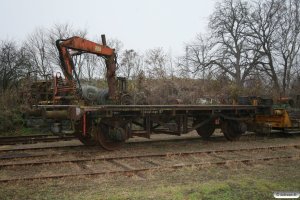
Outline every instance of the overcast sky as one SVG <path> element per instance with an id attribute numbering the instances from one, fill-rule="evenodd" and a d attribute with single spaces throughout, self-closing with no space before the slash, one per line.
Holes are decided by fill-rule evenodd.
<path id="1" fill-rule="evenodd" d="M 25 39 L 27 35 L 31 33 L 38 27 L 50 28 L 54 23 L 70 23 L 76 28 L 84 28 L 88 30 L 90 40 L 97 35 L 106 34 L 106 38 L 116 38 L 120 40 L 124 43 L 124 48 L 139 51 L 157 47 L 163 47 L 167 52 L 171 51 L 173 55 L 177 55 L 184 51 L 184 43 L 193 39 L 198 32 L 206 32 L 209 15 L 213 12 L 216 0 L 105 0 L 7 0 L 0 0 L 0 40 L 9 39 L 13 39 L 17 41 Z"/>

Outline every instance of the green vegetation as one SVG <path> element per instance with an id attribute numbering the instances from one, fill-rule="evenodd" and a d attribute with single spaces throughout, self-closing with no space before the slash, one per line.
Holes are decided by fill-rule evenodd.
<path id="1" fill-rule="evenodd" d="M 0 135 L 1 135 L 5 132 L 10 132 L 16 130 L 16 128 L 22 126 L 23 124 L 22 113 L 21 115 L 19 101 L 20 97 L 13 90 L 9 90 L 9 91 L 2 93 L 0 99 Z"/>
<path id="2" fill-rule="evenodd" d="M 0 115 L 0 134 L 2 135 L 3 132 L 9 130 L 15 130 L 16 128 L 17 127 L 22 126 L 23 122 L 23 120 L 21 114 L 20 114 L 14 110 L 10 111 L 6 110 L 3 110 Z"/>
<path id="3" fill-rule="evenodd" d="M 46 134 L 45 132 L 41 133 L 41 131 L 39 129 L 35 128 L 31 128 L 20 126 L 16 128 L 13 129 L 15 130 L 5 131 L 1 131 L 0 133 L 0 137 L 11 136 L 24 136 L 29 135 L 42 134 Z"/>

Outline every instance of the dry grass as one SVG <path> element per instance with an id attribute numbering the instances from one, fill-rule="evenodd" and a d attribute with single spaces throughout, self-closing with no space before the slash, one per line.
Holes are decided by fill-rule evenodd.
<path id="1" fill-rule="evenodd" d="M 20 182 L 2 185 L 0 188 L 1 199 L 101 199 L 271 199 L 273 191 L 283 190 L 284 191 L 297 191 L 300 187 L 299 179 L 300 173 L 296 170 L 300 163 L 297 159 L 288 163 L 281 163 L 271 162 L 267 165 L 258 163 L 252 166 L 238 165 L 228 165 L 224 167 L 207 166 L 203 167 L 196 167 L 194 166 L 175 170 L 149 171 L 140 175 L 132 174 L 127 174 L 126 176 L 114 175 L 106 175 L 89 178 L 85 177 L 77 178 L 70 178 L 58 180 L 37 181 L 31 182 Z"/>
<path id="2" fill-rule="evenodd" d="M 280 162 L 276 161 L 268 162 L 253 162 L 249 165 L 229 162 L 224 166 L 207 165 L 186 167 L 177 169 L 151 170 L 144 173 L 129 173 L 125 175 L 103 175 L 91 177 L 69 178 L 54 180 L 44 180 L 29 182 L 25 181 L 0 185 L 0 199 L 269 199 L 274 191 L 281 190 L 294 191 L 300 188 L 300 174 L 298 169 L 300 162 L 298 159 L 287 162 Z M 118 156 L 135 154 L 158 153 L 179 151 L 204 151 L 214 149 L 224 149 L 258 147 L 273 145 L 274 146 L 279 145 L 300 143 L 300 138 L 275 138 L 277 139 L 250 141 L 227 142 L 209 141 L 194 141 L 187 144 L 186 142 L 170 143 L 161 143 L 153 145 L 146 144 L 126 145 L 122 151 L 110 152 L 99 151 L 98 156 Z M 63 166 L 59 165 L 47 165 L 42 168 L 36 167 L 25 167 L 21 174 L 17 174 L 13 167 L 10 171 L 1 170 L 1 178 L 9 175 L 22 176 L 32 174 L 37 175 L 41 173 L 51 175 L 51 171 L 58 172 L 78 172 L 88 170 L 109 170 L 114 166 L 110 163 L 94 162 L 88 162 L 84 164 L 86 168 L 73 163 L 68 163 Z M 166 161 L 161 162 L 172 165 L 178 162 L 175 156 L 170 155 Z M 203 156 L 192 157 L 197 162 L 201 162 L 208 161 L 209 157 Z M 260 151 L 261 156 L 272 155 L 272 151 L 268 152 Z M 245 152 L 243 155 L 251 158 L 251 153 Z M 129 161 L 137 164 L 141 161 L 132 159 Z M 278 153 L 285 156 L 285 151 L 283 150 Z M 294 149 L 296 154 L 299 150 Z M 158 158 L 153 160 L 157 162 Z"/>

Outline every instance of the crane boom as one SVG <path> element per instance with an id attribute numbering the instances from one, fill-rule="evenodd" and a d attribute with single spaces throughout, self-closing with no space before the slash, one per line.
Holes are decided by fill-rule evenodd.
<path id="1" fill-rule="evenodd" d="M 111 48 L 106 45 L 106 40 L 104 35 L 102 35 L 102 45 L 88 40 L 77 36 L 72 37 L 68 39 L 60 39 L 56 41 L 56 45 L 58 49 L 61 63 L 62 70 L 64 74 L 67 81 L 72 81 L 74 73 L 76 76 L 75 70 L 75 66 L 73 62 L 71 53 L 68 51 L 71 49 L 79 52 L 79 54 L 84 53 L 89 53 L 97 55 L 102 57 L 105 59 L 106 69 L 106 76 L 108 85 L 108 89 L 109 99 L 114 100 L 116 99 L 116 57 L 115 50 Z"/>

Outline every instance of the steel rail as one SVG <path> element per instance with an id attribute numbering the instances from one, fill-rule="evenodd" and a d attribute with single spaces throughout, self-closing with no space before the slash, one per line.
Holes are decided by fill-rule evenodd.
<path id="1" fill-rule="evenodd" d="M 221 136 L 213 136 L 207 139 L 204 139 L 198 136 L 192 137 L 181 137 L 169 139 L 170 138 L 158 139 L 154 139 L 139 141 L 126 141 L 124 144 L 129 145 L 150 144 L 163 142 L 164 143 L 181 142 L 192 141 L 214 141 L 225 138 L 223 135 L 219 135 Z M 53 146 L 49 146 L 39 147 L 41 146 L 35 147 L 15 148 L 6 148 L 0 149 L 0 153 L 3 152 L 10 152 L 31 151 L 42 150 L 53 149 L 74 148 L 85 148 L 87 149 L 92 147 L 93 148 L 98 147 L 102 149 L 100 146 L 96 145 L 92 145 L 86 146 L 82 144 L 75 144 L 73 145 Z M 248 139 L 254 137 L 255 140 L 265 139 L 265 137 L 257 135 L 258 134 L 252 133 L 249 133 L 242 135 L 239 141 L 242 141 L 242 137 Z M 277 137 L 268 136 L 268 139 L 272 139 L 277 138 Z M 4 157 L 0 155 L 0 160 L 3 159 L 10 159 Z"/>
<path id="2" fill-rule="evenodd" d="M 239 159 L 233 160 L 235 159 L 221 161 L 209 162 L 192 163 L 186 164 L 178 164 L 166 166 L 161 166 L 145 168 L 133 169 L 116 170 L 112 171 L 99 171 L 95 172 L 77 173 L 64 174 L 54 175 L 41 176 L 35 177 L 23 177 L 8 179 L 0 179 L 0 183 L 14 182 L 19 181 L 31 181 L 35 180 L 54 179 L 73 177 L 92 176 L 104 175 L 121 174 L 136 174 L 140 172 L 155 171 L 159 171 L 165 169 L 176 169 L 186 167 L 191 167 L 195 166 L 198 167 L 202 166 L 221 165 L 225 165 L 229 163 L 241 163 L 248 164 L 252 162 L 265 161 L 281 160 L 286 159 L 290 160 L 299 159 L 299 156 L 279 156 L 275 157 L 267 157 L 252 159 Z"/>
<path id="3" fill-rule="evenodd" d="M 150 144 L 163 142 L 164 143 L 181 142 L 192 141 L 214 141 L 225 138 L 222 134 L 218 136 L 213 136 L 207 139 L 204 139 L 198 136 L 192 137 L 181 137 L 169 139 L 170 138 L 156 139 L 149 139 L 141 141 L 126 141 L 124 144 L 129 145 Z M 1 149 L 0 147 L 0 153 L 3 152 L 9 152 L 28 151 L 33 150 L 33 151 L 37 150 L 50 149 L 74 148 L 83 148 L 98 147 L 102 149 L 100 146 L 96 145 L 92 145 L 86 146 L 82 144 L 77 145 L 76 143 L 75 145 L 55 146 L 35 147 L 15 148 L 7 148 Z M 246 138 L 255 137 L 255 139 L 260 138 L 264 139 L 263 138 L 259 136 L 258 136 L 254 133 L 249 133 L 242 135 L 241 138 Z M 0 155 L 0 160 L 3 159 L 8 159 Z M 273 140 L 273 137 L 269 138 Z"/>
<path id="4" fill-rule="evenodd" d="M 154 154 L 131 155 L 127 156 L 109 157 L 97 157 L 81 158 L 73 159 L 57 160 L 53 160 L 29 162 L 22 162 L 4 163 L 0 164 L 0 168 L 23 166 L 33 166 L 49 164 L 75 163 L 94 161 L 109 161 L 113 160 L 134 159 L 149 158 L 160 157 L 181 156 L 195 155 L 204 154 L 230 153 L 235 152 L 255 151 L 268 150 L 286 149 L 289 148 L 299 148 L 300 144 L 296 144 L 294 145 L 273 146 L 265 147 L 246 148 L 238 149 L 226 149 L 218 150 L 202 151 L 180 152 L 173 152 Z"/>

